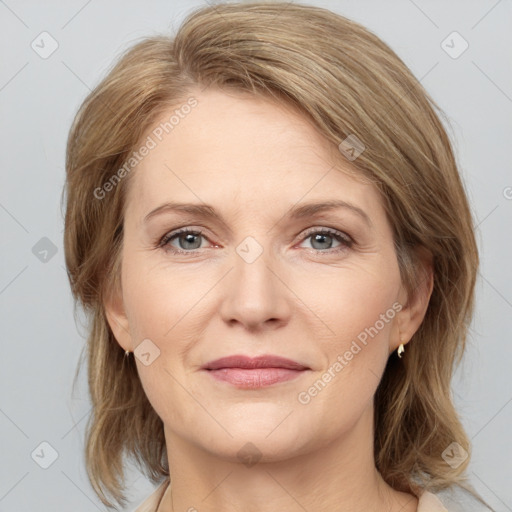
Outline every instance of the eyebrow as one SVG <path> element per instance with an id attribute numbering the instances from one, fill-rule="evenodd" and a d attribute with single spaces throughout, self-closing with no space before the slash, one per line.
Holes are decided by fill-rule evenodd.
<path id="1" fill-rule="evenodd" d="M 313 215 L 338 209 L 347 209 L 358 215 L 371 227 L 374 225 L 366 212 L 357 206 L 342 200 L 329 200 L 316 203 L 308 203 L 294 207 L 285 215 L 291 219 L 302 219 Z M 225 226 L 228 226 L 223 218 L 212 206 L 205 204 L 179 203 L 177 202 L 166 202 L 150 212 L 144 217 L 143 222 L 145 223 L 155 216 L 165 212 L 179 212 L 197 216 L 216 220 Z"/>

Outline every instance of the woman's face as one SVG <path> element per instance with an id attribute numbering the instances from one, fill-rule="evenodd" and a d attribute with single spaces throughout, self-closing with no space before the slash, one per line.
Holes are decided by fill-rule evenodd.
<path id="1" fill-rule="evenodd" d="M 409 339 L 419 322 L 406 305 L 393 244 L 392 231 L 376 188 L 344 172 L 349 163 L 300 116 L 271 102 L 239 94 L 210 91 L 194 94 L 198 104 L 168 130 L 148 132 L 155 145 L 135 168 L 127 200 L 122 259 L 122 299 L 108 304 L 107 314 L 115 336 L 123 349 L 135 350 L 137 368 L 148 399 L 164 422 L 167 444 L 185 442 L 216 456 L 234 460 L 251 454 L 264 460 L 277 460 L 303 454 L 342 439 L 357 426 L 366 429 L 371 422 L 372 400 L 390 352 Z M 231 361 L 231 369 L 210 362 L 231 356 L 276 356 L 297 362 L 298 369 L 283 368 L 282 362 L 268 361 L 269 369 L 240 369 L 241 361 Z M 312 206 L 337 201 L 340 205 L 330 208 Z M 155 126 L 155 130 L 173 114 L 173 108 Z M 176 234 L 185 228 L 197 234 Z"/>

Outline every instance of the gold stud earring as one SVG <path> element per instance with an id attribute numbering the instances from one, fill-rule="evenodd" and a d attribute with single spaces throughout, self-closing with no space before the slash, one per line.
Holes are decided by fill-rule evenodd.
<path id="1" fill-rule="evenodd" d="M 402 342 L 398 348 L 397 353 L 399 358 L 402 358 L 402 353 L 404 353 L 404 346 Z"/>

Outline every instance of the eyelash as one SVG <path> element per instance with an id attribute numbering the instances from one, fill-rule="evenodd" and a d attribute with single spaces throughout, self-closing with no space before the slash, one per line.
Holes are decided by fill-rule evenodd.
<path id="1" fill-rule="evenodd" d="M 340 247 L 326 250 L 310 249 L 320 254 L 324 253 L 333 254 L 352 248 L 355 242 L 352 237 L 340 231 L 329 228 L 312 228 L 307 230 L 302 239 L 303 241 L 311 237 L 312 235 L 317 234 L 332 236 L 337 240 L 343 244 Z M 159 241 L 157 247 L 176 254 L 185 254 L 190 255 L 201 249 L 184 250 L 173 247 L 168 243 L 182 234 L 190 234 L 198 236 L 202 236 L 207 239 L 202 230 L 193 230 L 188 228 L 185 228 L 165 234 Z"/>

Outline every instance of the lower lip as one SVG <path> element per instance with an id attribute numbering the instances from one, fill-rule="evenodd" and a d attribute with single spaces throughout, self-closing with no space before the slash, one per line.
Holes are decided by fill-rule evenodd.
<path id="1" fill-rule="evenodd" d="M 224 381 L 240 388 L 250 388 L 248 389 L 260 388 L 291 380 L 303 374 L 306 370 L 294 370 L 282 368 L 260 368 L 254 369 L 232 368 L 223 368 L 216 370 L 206 370 L 212 377 L 218 380 Z"/>

